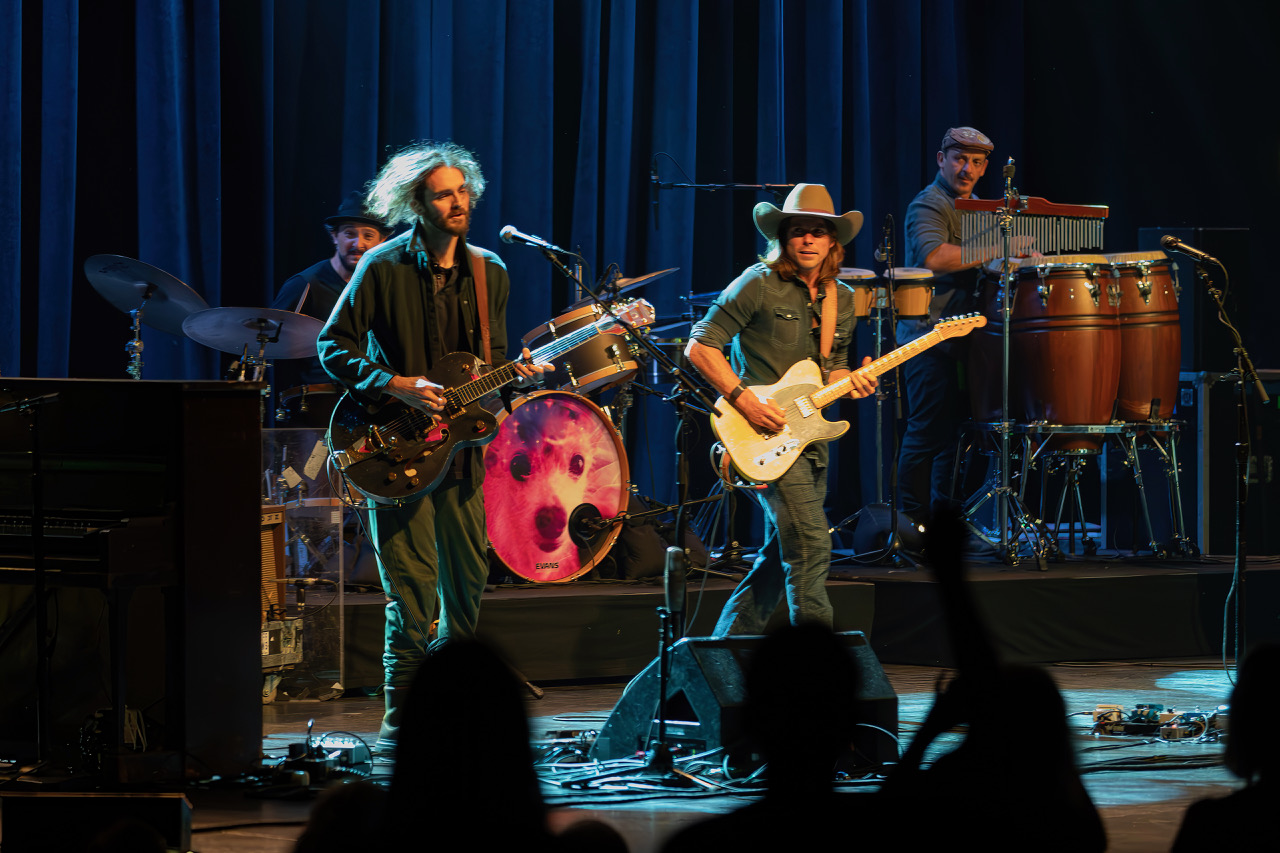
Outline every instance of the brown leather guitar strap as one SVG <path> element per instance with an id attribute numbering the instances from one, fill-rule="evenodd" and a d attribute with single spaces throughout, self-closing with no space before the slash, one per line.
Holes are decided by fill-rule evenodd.
<path id="1" fill-rule="evenodd" d="M 490 325 L 489 320 L 487 286 L 484 255 L 480 250 L 468 244 L 467 250 L 475 287 L 482 345 L 482 351 L 481 360 L 488 363 L 492 357 L 490 341 Z"/>

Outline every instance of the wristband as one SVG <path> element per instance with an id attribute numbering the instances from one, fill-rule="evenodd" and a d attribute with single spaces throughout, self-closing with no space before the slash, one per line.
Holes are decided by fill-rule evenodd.
<path id="1" fill-rule="evenodd" d="M 741 381 L 729 394 L 727 398 L 731 405 L 736 403 L 736 401 L 741 394 L 747 390 L 746 386 Z"/>

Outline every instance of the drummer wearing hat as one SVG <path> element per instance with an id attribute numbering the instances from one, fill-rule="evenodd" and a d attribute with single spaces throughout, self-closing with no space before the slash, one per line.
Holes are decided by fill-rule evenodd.
<path id="1" fill-rule="evenodd" d="M 808 358 L 818 362 L 832 383 L 850 375 L 848 352 L 855 325 L 853 292 L 836 278 L 847 245 L 861 228 L 863 215 L 855 210 L 838 215 L 827 189 L 819 184 L 796 184 L 781 208 L 767 202 L 756 205 L 753 215 L 756 228 L 769 244 L 761 262 L 746 269 L 718 296 L 705 317 L 693 327 L 686 354 L 690 362 L 748 421 L 765 431 L 784 428 L 783 412 L 774 402 L 749 393 L 747 386 L 775 384 L 795 363 Z M 760 501 L 765 515 L 765 540 L 754 565 L 724 607 L 713 635 L 760 634 L 784 595 L 791 623 L 815 622 L 832 625 L 832 611 L 825 587 L 830 564 L 831 538 L 823 507 L 826 491 L 828 449 L 824 441 L 810 446 L 783 476 L 755 494 Z M 868 396 L 876 382 L 853 373 L 851 397 Z M 727 345 L 732 350 L 728 360 L 723 351 Z"/>
<path id="2" fill-rule="evenodd" d="M 284 282 L 271 307 L 308 315 L 323 321 L 327 319 L 364 253 L 385 241 L 392 229 L 384 222 L 370 215 L 363 205 L 363 194 L 357 191 L 349 194 L 339 206 L 335 214 L 324 219 L 323 224 L 334 246 L 334 251 L 331 256 L 292 276 Z M 331 379 L 320 365 L 318 357 L 287 365 L 277 363 L 274 384 L 281 390 L 298 386 L 331 383 Z M 316 426 L 327 426 L 327 421 Z"/>

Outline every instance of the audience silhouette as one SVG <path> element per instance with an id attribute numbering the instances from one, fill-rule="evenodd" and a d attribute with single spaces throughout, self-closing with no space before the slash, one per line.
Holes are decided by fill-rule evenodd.
<path id="1" fill-rule="evenodd" d="M 1280 645 L 1266 644 L 1252 649 L 1239 668 L 1237 684 L 1231 694 L 1225 760 L 1227 768 L 1246 784 L 1243 788 L 1225 797 L 1199 800 L 1188 808 L 1172 848 L 1175 853 L 1194 852 L 1267 850 L 1274 849 L 1274 808 L 1280 801 L 1280 783 L 1276 769 L 1280 761 L 1280 742 L 1271 736 L 1269 728 L 1271 712 L 1280 697 Z"/>
<path id="2" fill-rule="evenodd" d="M 964 523 L 954 506 L 937 510 L 926 532 L 926 545 L 941 592 L 958 675 L 936 699 L 923 725 L 881 791 L 883 810 L 902 826 L 900 840 L 915 848 L 962 838 L 996 850 L 1030 845 L 1040 850 L 1104 851 L 1108 843 L 1101 819 L 1076 770 L 1063 698 L 1049 675 L 1041 669 L 1001 665 L 971 597 L 961 557 Z M 941 733 L 967 724 L 964 742 L 926 768 L 921 768 L 925 752 Z M 919 820 L 920 808 L 927 802 L 929 820 Z"/>
<path id="3" fill-rule="evenodd" d="M 766 793 L 760 801 L 687 827 L 672 837 L 663 848 L 666 853 L 720 849 L 829 849 L 833 838 L 849 838 L 852 830 L 861 844 L 866 842 L 866 832 L 850 811 L 871 798 L 839 794 L 833 787 L 837 762 L 849 749 L 857 723 L 856 702 L 859 673 L 857 662 L 834 633 L 823 625 L 810 623 L 783 627 L 765 639 L 749 660 L 745 677 L 744 723 L 750 740 L 766 762 Z"/>

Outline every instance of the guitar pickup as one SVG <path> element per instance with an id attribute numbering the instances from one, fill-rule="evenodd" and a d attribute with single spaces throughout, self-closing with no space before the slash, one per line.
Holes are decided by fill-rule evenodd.
<path id="1" fill-rule="evenodd" d="M 796 439 L 792 439 L 779 445 L 772 450 L 758 456 L 753 461 L 758 465 L 767 465 L 775 459 L 791 453 L 795 453 L 799 450 L 800 442 Z"/>

